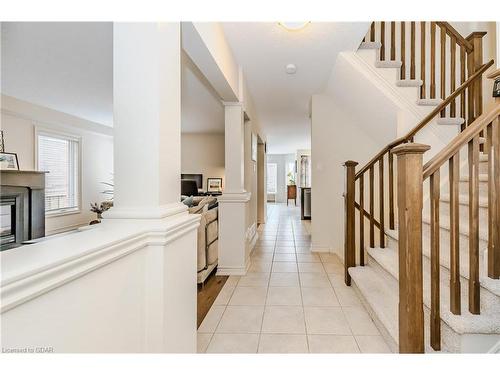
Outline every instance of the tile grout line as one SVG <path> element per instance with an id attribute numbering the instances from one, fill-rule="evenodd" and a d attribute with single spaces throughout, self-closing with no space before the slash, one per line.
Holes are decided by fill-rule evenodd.
<path id="1" fill-rule="evenodd" d="M 311 353 L 310 348 L 309 341 L 309 337 L 306 319 L 305 316 L 305 310 L 303 298 L 302 288 L 301 277 L 298 266 L 297 251 L 297 247 L 295 246 L 294 245 L 297 271 L 299 282 L 299 289 L 301 298 L 303 317 L 305 333 L 306 344 L 308 353 Z M 294 226 L 292 223 L 292 229 L 294 236 L 294 243 L 295 245 L 295 233 Z"/>
<path id="2" fill-rule="evenodd" d="M 262 332 L 264 317 L 266 313 L 267 302 L 269 294 L 270 282 L 270 281 L 272 270 L 274 260 L 274 256 L 276 247 L 276 237 L 275 239 L 271 262 L 271 268 L 269 271 L 269 277 L 267 281 L 267 286 L 266 297 L 264 302 L 264 306 L 263 313 L 261 320 L 260 329 L 257 346 L 256 353 L 260 352 L 259 351 L 260 345 L 261 344 Z"/>

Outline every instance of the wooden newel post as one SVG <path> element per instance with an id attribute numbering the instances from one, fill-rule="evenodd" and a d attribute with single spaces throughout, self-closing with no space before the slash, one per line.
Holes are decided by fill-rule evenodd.
<path id="1" fill-rule="evenodd" d="M 423 282 L 422 255 L 422 220 L 423 198 L 423 154 L 431 148 L 425 144 L 407 143 L 394 148 L 391 152 L 397 156 L 397 184 L 399 236 L 399 353 L 424 353 L 424 348 Z"/>
<path id="2" fill-rule="evenodd" d="M 355 167 L 359 164 L 354 161 L 347 161 L 343 164 L 346 170 L 346 184 L 344 196 L 345 224 L 344 262 L 345 284 L 349 286 L 351 285 L 351 278 L 348 272 L 348 267 L 355 267 Z"/>
<path id="3" fill-rule="evenodd" d="M 471 43 L 473 48 L 471 52 L 469 53 L 468 62 L 471 66 L 468 67 L 469 75 L 479 70 L 483 63 L 483 44 L 482 39 L 486 34 L 486 32 L 473 32 L 465 39 Z M 472 90 L 472 95 L 469 93 L 471 102 L 470 106 L 473 112 L 468 115 L 470 119 L 472 115 L 472 120 L 478 117 L 482 114 L 483 101 L 482 94 L 482 80 L 478 79 L 473 85 Z"/>

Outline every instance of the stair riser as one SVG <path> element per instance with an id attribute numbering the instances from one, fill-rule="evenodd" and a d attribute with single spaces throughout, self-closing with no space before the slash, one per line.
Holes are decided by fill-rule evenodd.
<path id="1" fill-rule="evenodd" d="M 460 339 L 461 335 L 456 332 L 441 319 L 441 348 L 440 352 L 460 352 Z M 399 289 L 398 280 L 392 276 L 392 274 L 386 271 L 376 260 L 369 256 L 368 261 L 369 265 L 382 277 L 386 280 L 389 286 L 397 293 Z M 429 353 L 435 352 L 430 345 L 430 309 L 424 302 L 424 329 L 425 351 Z M 371 309 L 367 309 L 376 323 L 378 320 Z M 393 342 L 397 349 L 398 341 L 396 338 Z M 440 288 L 444 291 L 444 286 Z M 442 310 L 446 306 L 441 306 Z M 425 290 L 429 290 L 428 286 Z M 385 327 L 379 327 L 380 329 Z"/>
<path id="2" fill-rule="evenodd" d="M 469 221 L 469 209 L 468 205 L 459 204 L 459 219 L 460 223 L 463 223 L 468 225 Z M 487 227 L 488 223 L 488 208 L 479 206 L 479 223 L 480 227 Z M 440 212 L 442 216 L 439 220 L 448 220 L 450 213 L 450 206 L 449 202 L 444 201 L 440 201 Z M 426 208 L 423 212 L 424 216 L 430 216 L 429 214 L 430 210 Z"/>
<path id="3" fill-rule="evenodd" d="M 488 162 L 480 162 L 479 165 L 479 173 L 482 174 L 487 174 L 488 172 Z"/>
<path id="4" fill-rule="evenodd" d="M 440 245 L 442 249 L 449 247 L 449 240 L 450 234 L 449 230 L 441 227 L 440 230 Z M 463 233 L 460 233 L 459 236 L 460 251 L 467 250 L 468 252 L 469 246 L 469 236 Z M 430 224 L 423 222 L 422 229 L 423 234 L 423 238 L 427 238 L 430 239 Z M 480 251 L 484 251 L 487 247 L 487 239 L 479 237 L 479 247 Z M 428 243 L 423 245 L 429 247 Z"/>
<path id="5" fill-rule="evenodd" d="M 500 297 L 493 294 L 485 288 L 481 287 L 480 290 L 480 310 L 484 312 L 500 314 Z M 450 276 L 449 269 L 441 265 L 440 270 L 440 292 L 449 294 L 450 282 Z M 461 301 L 462 311 L 467 311 L 468 307 L 469 290 L 468 287 L 468 279 L 462 276 L 460 277 L 461 288 Z M 424 281 L 426 284 L 426 290 L 430 291 L 430 271 L 431 267 L 430 260 L 426 255 L 423 259 L 424 277 Z M 441 303 L 441 311 L 450 311 L 450 306 Z"/>
<path id="6" fill-rule="evenodd" d="M 488 194 L 488 183 L 485 181 L 480 181 L 479 184 L 479 196 L 482 197 L 487 198 Z M 462 195 L 467 195 L 469 190 L 468 186 L 469 182 L 467 181 L 460 181 L 459 184 L 459 194 Z"/>
<path id="7" fill-rule="evenodd" d="M 440 247 L 441 251 L 449 251 L 449 231 L 445 229 L 441 228 L 440 233 Z M 459 239 L 459 248 L 461 254 L 468 254 L 469 248 L 469 240 L 467 235 L 460 234 Z M 423 246 L 429 249 L 430 228 L 427 224 L 423 223 Z M 398 242 L 390 237 L 387 237 L 387 247 L 398 249 Z M 479 242 L 479 247 L 481 254 L 487 247 L 487 241 L 481 240 Z"/>
<path id="8" fill-rule="evenodd" d="M 393 337 L 392 334 L 396 334 L 396 332 L 390 333 L 373 310 L 368 301 L 358 287 L 355 280 L 353 278 L 352 287 L 356 292 L 372 319 L 385 341 L 389 346 L 391 351 L 398 354 L 399 350 L 397 337 Z"/>
<path id="9" fill-rule="evenodd" d="M 481 286 L 480 292 L 481 300 L 480 309 L 484 312 L 486 311 L 490 314 L 500 314 L 500 297 L 493 294 L 488 290 L 482 287 Z M 386 282 L 389 287 L 397 293 L 399 289 L 399 280 L 395 277 L 371 256 L 368 254 L 368 263 Z M 424 301 L 430 302 L 430 259 L 424 255 L 423 259 L 424 285 Z M 440 292 L 449 294 L 450 280 L 449 270 L 446 267 L 440 266 Z M 468 279 L 461 277 L 461 299 L 462 311 L 467 311 L 468 307 Z M 442 301 L 441 306 L 441 311 L 450 311 L 450 305 L 445 305 Z"/>

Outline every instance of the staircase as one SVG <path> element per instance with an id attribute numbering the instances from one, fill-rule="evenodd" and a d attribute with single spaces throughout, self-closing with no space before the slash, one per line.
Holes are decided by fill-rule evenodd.
<path id="1" fill-rule="evenodd" d="M 357 54 L 394 88 L 400 96 L 416 105 L 423 118 L 413 129 L 384 148 L 359 170 L 355 161 L 346 161 L 346 180 L 345 283 L 355 288 L 387 341 L 395 352 L 487 352 L 500 341 L 500 105 L 499 99 L 483 112 L 482 86 L 483 74 L 494 62 L 483 63 L 481 39 L 484 33 L 475 33 L 465 39 L 446 22 L 382 22 L 373 23 Z M 431 142 L 431 147 L 418 143 L 426 140 L 423 129 L 445 127 L 440 144 Z M 498 70 L 489 76 L 495 79 L 499 74 Z"/>

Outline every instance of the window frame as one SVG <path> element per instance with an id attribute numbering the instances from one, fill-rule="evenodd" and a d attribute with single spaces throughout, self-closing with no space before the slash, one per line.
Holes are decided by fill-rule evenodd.
<path id="1" fill-rule="evenodd" d="M 278 192 L 278 163 L 272 162 L 267 162 L 266 169 L 266 194 L 277 194 Z M 270 165 L 274 165 L 275 167 L 275 190 L 274 192 L 268 191 L 268 187 L 269 185 L 268 183 L 269 179 L 268 166 Z"/>
<path id="2" fill-rule="evenodd" d="M 78 169 L 77 174 L 77 178 L 78 180 L 76 186 L 78 196 L 76 201 L 77 203 L 77 208 L 61 208 L 56 210 L 52 210 L 49 212 L 45 211 L 45 217 L 55 217 L 69 215 L 80 214 L 82 210 L 82 153 L 83 145 L 82 136 L 77 134 L 64 131 L 56 130 L 36 124 L 34 124 L 34 146 L 35 144 L 34 160 L 35 170 L 39 170 L 38 158 L 39 152 L 39 144 L 38 140 L 40 135 L 72 141 L 76 142 L 78 146 L 77 155 L 78 159 L 76 164 Z"/>

